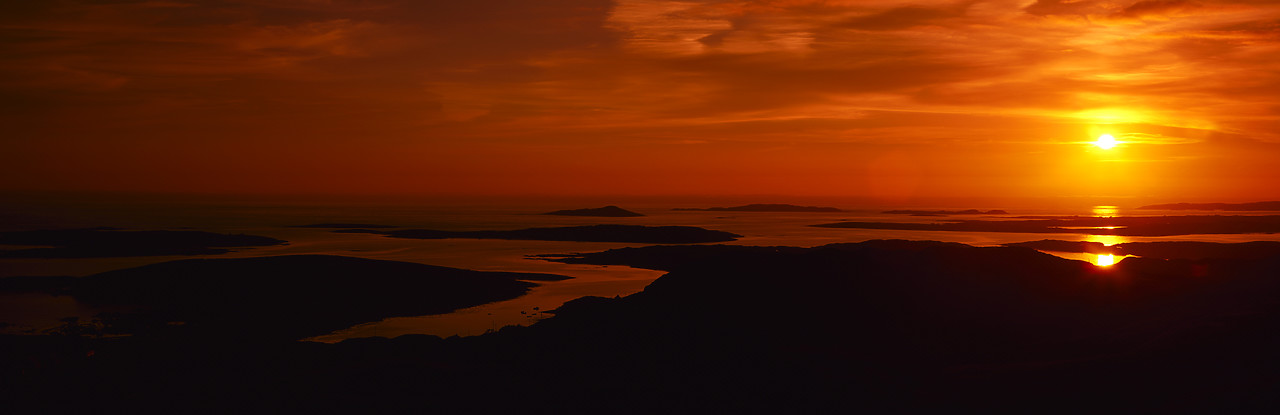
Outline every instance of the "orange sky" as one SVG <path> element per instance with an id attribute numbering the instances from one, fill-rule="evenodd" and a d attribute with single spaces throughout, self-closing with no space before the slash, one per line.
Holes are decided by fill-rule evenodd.
<path id="1" fill-rule="evenodd" d="M 1280 3 L 1260 0 L 720 1 L 469 0 L 465 1 L 358 0 L 117 1 L 8 1 L 0 6 L 0 118 L 0 190 L 81 190 L 237 193 L 544 194 L 748 194 L 868 196 L 891 200 L 925 196 L 1137 196 L 1172 201 L 1280 199 Z M 1105 132 L 1122 141 L 1113 151 L 1086 144 Z"/>

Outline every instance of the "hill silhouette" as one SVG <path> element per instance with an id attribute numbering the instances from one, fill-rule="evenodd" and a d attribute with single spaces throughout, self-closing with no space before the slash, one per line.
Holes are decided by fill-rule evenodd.
<path id="1" fill-rule="evenodd" d="M 560 210 L 551 212 L 543 213 L 545 215 L 572 216 L 610 217 L 637 217 L 645 215 L 623 209 L 617 206 L 610 205 L 604 207 L 567 210 Z"/>
<path id="2" fill-rule="evenodd" d="M 34 284 L 49 283 L 51 292 L 69 294 L 82 303 L 105 309 L 129 310 L 107 316 L 104 322 L 127 334 L 161 331 L 197 334 L 201 336 L 232 335 L 271 339 L 293 340 L 327 333 L 359 324 L 389 317 L 438 314 L 485 303 L 519 297 L 535 284 L 526 281 L 568 279 L 560 275 L 474 271 L 404 262 L 321 255 L 296 255 L 251 258 L 178 260 L 91 275 L 69 281 L 64 278 L 20 278 L 0 286 L 29 291 L 39 290 Z M 170 327 L 170 322 L 182 322 L 180 327 Z"/>
<path id="3" fill-rule="evenodd" d="M 334 345 L 269 341 L 241 336 L 223 341 L 176 342 L 143 338 L 97 339 L 67 336 L 4 338 L 0 382 L 15 404 L 37 403 L 46 411 L 128 406 L 134 410 L 268 408 L 276 412 L 346 411 L 476 413 L 512 412 L 627 413 L 1270 413 L 1280 408 L 1275 392 L 1280 316 L 1280 258 L 1183 260 L 1126 259 L 1111 267 L 1098 267 L 1017 247 L 974 247 L 949 242 L 871 241 L 806 248 L 707 245 L 630 248 L 560 257 L 569 262 L 647 266 L 670 270 L 639 293 L 621 298 L 585 297 L 568 303 L 531 327 L 509 327 L 484 336 L 443 339 L 429 335 L 351 340 Z"/>

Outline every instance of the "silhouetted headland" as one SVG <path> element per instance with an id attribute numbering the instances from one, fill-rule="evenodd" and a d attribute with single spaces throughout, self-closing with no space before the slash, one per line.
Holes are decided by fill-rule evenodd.
<path id="1" fill-rule="evenodd" d="M 591 242 L 621 242 L 667 244 L 721 242 L 732 241 L 742 236 L 732 233 L 688 226 L 595 225 L 586 226 L 531 228 L 518 230 L 484 231 L 450 231 L 417 229 L 388 231 L 381 231 L 358 229 L 334 231 L 344 233 L 367 233 L 378 234 L 396 238 L 421 239 L 446 239 L 455 238 L 558 241 Z"/>
<path id="2" fill-rule="evenodd" d="M 93 258 L 180 255 L 207 255 L 231 252 L 228 248 L 266 246 L 285 244 L 283 240 L 260 236 L 240 234 L 222 234 L 199 231 L 183 231 L 161 230 L 143 231 L 106 228 L 87 229 L 41 230 L 0 232 L 0 245 L 34 246 L 33 248 L 0 250 L 0 258 Z"/>
<path id="3" fill-rule="evenodd" d="M 296 228 L 309 228 L 332 229 L 379 229 L 396 228 L 399 226 L 373 224 L 353 223 L 317 223 L 319 224 L 295 225 L 289 226 Z"/>
<path id="4" fill-rule="evenodd" d="M 511 326 L 483 336 L 444 339 L 423 335 L 350 340 L 334 345 L 294 342 L 246 333 L 178 343 L 144 336 L 96 338 L 69 329 L 57 336 L 0 337 L 0 387 L 11 406 L 32 406 L 47 412 L 128 406 L 132 411 L 191 410 L 222 412 L 245 408 L 277 408 L 280 412 L 599 413 L 757 413 L 1275 413 L 1280 407 L 1275 391 L 1280 343 L 1280 258 L 1183 260 L 1128 258 L 1106 268 L 1018 247 L 974 247 L 952 242 L 871 241 L 806 248 L 709 245 L 628 248 L 560 257 L 569 262 L 642 266 L 670 270 L 641 292 L 621 298 L 586 297 L 565 303 L 553 316 L 528 327 Z M 340 306 L 330 313 L 362 313 L 359 308 Z"/>
<path id="5" fill-rule="evenodd" d="M 0 277 L 0 292 L 18 293 L 27 292 L 34 292 L 58 295 L 68 295 L 76 285 L 80 279 L 79 277 L 67 276 L 11 276 L 9 277 Z"/>
<path id="6" fill-rule="evenodd" d="M 1175 241 L 1129 242 L 1108 246 L 1098 242 L 1051 240 L 1041 240 L 1025 242 L 1002 244 L 1006 246 L 1018 246 L 1047 251 L 1100 254 L 1134 255 L 1146 258 L 1171 259 L 1257 259 L 1280 256 L 1280 242 L 1272 241 L 1256 241 L 1240 243 L 1222 243 L 1191 241 Z"/>
<path id="7" fill-rule="evenodd" d="M 832 207 L 800 206 L 788 204 L 751 204 L 742 206 L 726 207 L 696 208 L 677 208 L 671 209 L 677 211 L 717 211 L 740 212 L 842 212 L 842 210 L 837 208 Z"/>
<path id="8" fill-rule="evenodd" d="M 611 205 L 605 207 L 595 208 L 590 208 L 566 210 L 560 210 L 551 212 L 543 213 L 545 215 L 572 216 L 609 217 L 637 217 L 645 215 L 623 209 L 617 206 Z"/>
<path id="9" fill-rule="evenodd" d="M 1208 210 L 1231 211 L 1280 211 L 1280 201 L 1264 201 L 1262 202 L 1238 203 L 1180 203 L 1148 205 L 1139 207 L 1138 209 L 1153 210 Z"/>
<path id="10" fill-rule="evenodd" d="M 918 216 L 930 216 L 953 215 L 1007 215 L 1008 212 L 1001 210 L 991 210 L 983 211 L 975 209 L 969 209 L 965 210 L 890 210 L 881 212 L 887 214 L 900 214 Z"/>
<path id="11" fill-rule="evenodd" d="M 467 307 L 518 297 L 536 284 L 525 281 L 555 281 L 570 277 L 548 274 L 474 271 L 404 262 L 321 255 L 296 255 L 249 258 L 179 260 L 96 274 L 81 278 L 19 277 L 0 279 L 0 287 L 13 291 L 40 291 L 73 296 L 77 301 L 102 309 L 126 310 L 103 316 L 104 325 L 118 334 L 232 335 L 293 340 L 322 334 L 387 317 L 440 314 Z"/>
<path id="12" fill-rule="evenodd" d="M 865 222 L 851 221 L 811 225 L 815 227 L 905 230 L 979 232 L 1045 233 L 1063 233 L 1132 236 L 1165 236 L 1195 234 L 1235 234 L 1280 232 L 1280 216 L 1216 216 L 1111 217 L 1061 217 L 1042 219 L 989 221 L 985 220 L 945 220 L 934 223 Z"/>

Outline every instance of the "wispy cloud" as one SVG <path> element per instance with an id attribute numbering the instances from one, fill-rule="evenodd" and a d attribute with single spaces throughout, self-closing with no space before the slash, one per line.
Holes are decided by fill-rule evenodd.
<path id="1" fill-rule="evenodd" d="M 340 160 L 344 141 L 357 134 L 371 151 L 405 163 L 395 171 L 442 172 L 494 166 L 497 146 L 550 150 L 589 158 L 624 148 L 638 156 L 662 154 L 665 144 L 733 153 L 770 142 L 794 149 L 849 144 L 842 152 L 877 151 L 888 145 L 976 146 L 964 154 L 982 154 L 984 146 L 1016 145 L 1018 154 L 1046 154 L 1034 145 L 1079 141 L 1101 129 L 1125 127 L 1133 143 L 1210 145 L 1205 136 L 1224 135 L 1266 145 L 1280 140 L 1280 4 L 1247 0 L 976 0 L 762 1 L 584 0 L 425 2 L 390 0 L 65 1 L 0 4 L 0 119 L 18 134 L 7 137 L 30 154 L 102 150 L 86 136 L 132 148 L 177 141 L 229 156 L 249 143 L 274 143 L 253 148 L 276 152 L 307 145 Z M 457 163 L 435 169 L 411 165 L 414 153 L 450 153 Z M 946 158 L 925 147 L 912 154 L 928 160 Z"/>

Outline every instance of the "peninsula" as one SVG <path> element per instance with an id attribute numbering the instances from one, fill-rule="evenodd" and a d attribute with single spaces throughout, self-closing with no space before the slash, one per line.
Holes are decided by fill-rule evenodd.
<path id="1" fill-rule="evenodd" d="M 99 315 L 107 334 L 183 336 L 190 335 L 252 337 L 259 339 L 296 340 L 390 317 L 441 314 L 458 309 L 521 296 L 537 284 L 527 281 L 556 281 L 570 278 L 552 274 L 475 271 L 405 262 L 325 255 L 294 255 L 269 257 L 177 260 L 74 278 L 18 277 L 0 279 L 0 290 L 22 292 L 40 291 L 71 296 L 84 305 L 103 310 L 129 310 Z"/>

